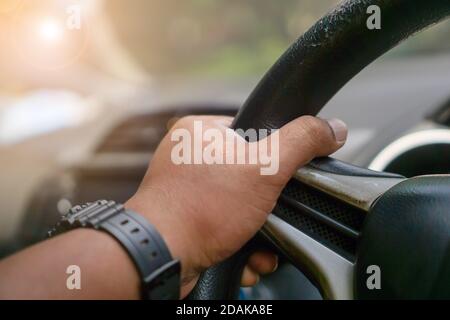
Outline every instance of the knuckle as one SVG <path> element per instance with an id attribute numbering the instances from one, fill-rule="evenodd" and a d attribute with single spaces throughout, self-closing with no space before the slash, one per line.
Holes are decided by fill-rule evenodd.
<path id="1" fill-rule="evenodd" d="M 305 133 L 304 141 L 312 153 L 316 156 L 321 156 L 326 155 L 336 150 L 337 145 L 336 140 L 332 131 L 329 125 L 325 121 L 318 118 L 312 117 L 306 117 L 303 122 L 303 126 Z"/>
<path id="2" fill-rule="evenodd" d="M 182 117 L 177 120 L 176 121 L 172 127 L 172 130 L 177 129 L 186 128 L 184 129 L 189 129 L 193 124 L 196 118 L 195 116 L 185 116 L 183 117 Z"/>
<path id="3" fill-rule="evenodd" d="M 323 136 L 324 131 L 324 127 L 322 121 L 317 118 L 310 116 L 305 116 L 302 120 L 302 124 L 304 131 L 308 136 L 317 138 Z"/>
<path id="4" fill-rule="evenodd" d="M 311 116 L 307 116 L 302 119 L 301 125 L 302 133 L 302 139 L 309 149 L 315 151 L 321 149 L 326 141 L 326 135 L 324 135 L 324 129 L 323 125 L 320 120 Z"/>

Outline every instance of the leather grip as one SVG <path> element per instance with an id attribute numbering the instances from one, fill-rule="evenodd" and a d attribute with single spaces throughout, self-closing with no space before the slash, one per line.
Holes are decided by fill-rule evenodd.
<path id="1" fill-rule="evenodd" d="M 243 269 L 249 257 L 256 249 L 254 242 L 251 241 L 233 256 L 221 263 L 206 270 L 201 276 L 196 286 L 188 297 L 189 300 L 232 300 L 237 298 L 239 294 L 240 282 Z"/>
<path id="2" fill-rule="evenodd" d="M 316 115 L 331 98 L 352 78 L 373 61 L 403 40 L 426 27 L 443 19 L 450 14 L 450 2 L 446 0 L 352 0 L 344 1 L 320 20 L 291 46 L 268 72 L 247 100 L 239 112 L 234 122 L 234 127 L 244 129 L 278 128 L 298 117 L 305 115 Z M 373 4 L 381 8 L 381 30 L 368 30 L 367 25 L 367 8 Z"/>

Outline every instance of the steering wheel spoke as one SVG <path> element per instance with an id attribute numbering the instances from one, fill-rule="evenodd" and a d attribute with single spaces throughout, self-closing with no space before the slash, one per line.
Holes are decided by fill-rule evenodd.
<path id="1" fill-rule="evenodd" d="M 308 278 L 320 288 L 323 297 L 327 299 L 337 299 L 346 300 L 353 299 L 353 288 L 354 262 L 350 261 L 315 239 L 274 215 L 270 215 L 261 233 L 269 240 L 298 268 L 308 276 Z"/>
<path id="2" fill-rule="evenodd" d="M 300 169 L 282 192 L 278 202 L 262 231 L 263 235 L 275 245 L 285 257 L 306 274 L 322 291 L 324 297 L 330 299 L 353 299 L 353 276 L 355 257 L 365 218 L 372 205 L 379 196 L 395 185 L 405 180 L 403 176 L 371 171 L 328 158 L 316 160 L 311 164 Z"/>
<path id="3" fill-rule="evenodd" d="M 308 165 L 298 170 L 294 178 L 313 188 L 320 190 L 334 198 L 365 211 L 369 211 L 371 207 L 378 197 L 395 185 L 405 180 L 405 177 L 395 174 L 375 171 L 359 167 L 340 161 L 330 158 L 321 158 L 314 160 Z"/>

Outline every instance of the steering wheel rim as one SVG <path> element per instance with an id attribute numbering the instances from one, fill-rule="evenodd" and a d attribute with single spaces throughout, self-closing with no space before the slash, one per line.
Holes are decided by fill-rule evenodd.
<path id="1" fill-rule="evenodd" d="M 277 129 L 295 118 L 305 115 L 316 115 L 329 100 L 352 78 L 373 61 L 411 35 L 450 16 L 450 3 L 446 0 L 399 0 L 395 1 L 383 0 L 349 0 L 343 2 L 317 22 L 314 26 L 295 42 L 269 71 L 258 85 L 240 110 L 232 125 L 233 129 Z M 226 261 L 207 270 L 202 276 L 189 298 L 203 300 L 233 299 L 237 297 L 241 272 L 247 258 L 255 246 L 255 241 L 251 241 L 238 253 Z M 328 158 L 313 161 L 307 170 L 319 170 L 321 174 L 369 177 L 380 179 L 390 179 L 383 192 L 402 180 L 402 177 L 385 175 L 350 166 Z M 381 29 L 371 30 L 365 25 L 368 17 L 367 8 L 375 4 L 381 9 L 382 25 Z M 350 287 L 344 288 L 342 292 L 337 292 L 316 281 L 326 298 L 351 298 Z M 333 261 L 341 267 L 344 275 L 354 271 L 343 262 Z M 367 205 L 368 210 L 376 200 L 371 198 Z M 270 228 L 266 228 L 266 237 L 270 232 Z M 277 221 L 269 221 L 274 225 Z"/>

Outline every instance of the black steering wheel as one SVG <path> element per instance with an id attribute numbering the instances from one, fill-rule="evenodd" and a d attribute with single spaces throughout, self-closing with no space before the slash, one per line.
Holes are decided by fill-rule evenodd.
<path id="1" fill-rule="evenodd" d="M 320 290 L 324 298 L 332 299 L 411 298 L 450 298 L 450 176 L 427 176 L 408 179 L 398 175 L 376 172 L 354 166 L 329 158 L 322 158 L 299 170 L 284 190 L 275 209 L 260 233 L 261 238 L 271 243 L 277 250 L 310 278 Z M 316 115 L 329 100 L 355 75 L 381 55 L 411 35 L 450 16 L 450 0 L 349 0 L 343 2 L 317 22 L 313 27 L 294 43 L 265 76 L 243 106 L 234 121 L 233 128 L 275 129 L 302 115 Z M 246 245 L 242 250 L 226 261 L 207 270 L 202 276 L 189 298 L 194 299 L 237 299 L 242 270 L 247 258 L 259 246 L 256 240 Z M 369 16 L 367 8 L 376 4 L 381 10 L 381 29 L 369 30 L 366 23 Z M 382 289 L 368 285 L 368 278 L 378 271 Z"/>

